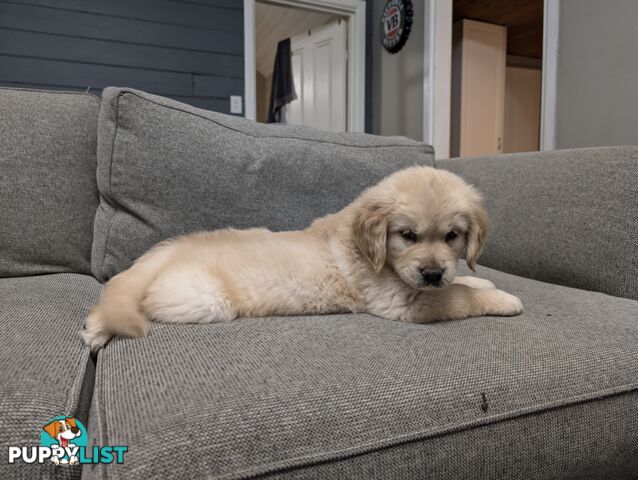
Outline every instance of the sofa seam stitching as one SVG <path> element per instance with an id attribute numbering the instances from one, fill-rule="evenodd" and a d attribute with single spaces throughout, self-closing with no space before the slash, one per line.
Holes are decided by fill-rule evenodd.
<path id="1" fill-rule="evenodd" d="M 84 367 L 82 370 L 81 380 L 77 383 L 79 383 L 77 394 L 77 400 L 73 409 L 73 413 L 71 415 L 74 417 L 76 417 L 79 407 L 81 398 L 82 388 L 87 375 L 87 371 L 88 363 L 91 361 L 90 356 L 90 349 L 84 345 L 84 350 L 88 353 L 86 356 L 86 360 L 82 363 Z M 83 464 L 80 464 L 78 469 L 79 473 L 79 477 L 81 478 L 83 469 Z M 90 392 L 92 401 L 93 392 Z M 87 413 L 87 425 L 88 423 L 88 411 Z M 90 412 L 90 401 L 89 403 L 89 410 Z M 80 377 L 78 374 L 78 378 Z M 71 409 L 67 409 L 68 411 Z"/>
<path id="2" fill-rule="evenodd" d="M 120 97 L 124 94 L 120 93 L 117 97 L 115 104 L 115 128 L 111 145 L 109 164 L 108 194 L 112 200 L 113 194 L 112 180 L 113 166 L 113 161 L 115 150 L 116 139 L 119 131 L 120 115 Z M 106 236 L 105 247 L 104 253 L 100 267 L 100 274 L 104 280 L 107 276 L 105 270 L 106 259 L 109 251 L 110 241 L 112 236 L 112 232 L 120 211 L 119 209 L 115 209 L 108 228 Z"/>
<path id="3" fill-rule="evenodd" d="M 100 395 L 98 399 L 100 402 L 100 420 L 103 425 L 103 435 L 102 435 L 106 445 L 110 445 L 109 438 L 108 425 L 106 421 L 106 411 L 104 407 L 105 402 L 101 401 L 102 397 L 104 394 L 104 389 L 107 387 L 103 377 L 100 386 Z M 104 478 L 107 479 L 109 475 L 108 474 L 107 469 L 104 469 Z"/>
<path id="4" fill-rule="evenodd" d="M 100 434 L 100 439 L 103 445 L 109 445 L 108 438 L 107 425 L 104 419 L 105 415 L 103 406 L 104 402 L 100 401 L 103 395 L 104 383 L 104 376 L 107 374 L 98 370 L 104 370 L 102 365 L 104 361 L 100 362 L 101 353 L 98 353 L 96 360 L 95 383 L 94 387 L 93 398 L 95 401 L 95 409 L 91 406 L 89 410 L 89 415 L 92 410 L 96 411 L 97 418 L 97 422 Z M 102 468 L 100 477 L 105 479 L 108 478 L 108 473 L 106 468 Z"/>
<path id="5" fill-rule="evenodd" d="M 229 126 L 207 117 L 175 107 L 166 105 L 139 95 L 139 94 L 129 91 L 121 91 L 119 96 L 127 95 L 132 95 L 142 100 L 164 108 L 181 112 L 208 121 L 228 130 L 248 136 L 252 138 L 263 139 L 285 139 L 321 143 L 346 147 L 367 149 L 372 148 L 397 148 L 395 147 L 420 149 L 425 153 L 433 153 L 433 147 L 423 143 L 416 145 L 404 145 L 400 144 L 380 145 L 353 145 L 316 139 L 312 139 L 300 137 L 278 136 L 266 135 L 268 136 L 261 136 L 248 133 Z"/>
<path id="6" fill-rule="evenodd" d="M 256 467 L 262 471 L 251 472 L 246 470 L 224 474 L 212 478 L 221 480 L 228 479 L 253 479 L 270 475 L 279 472 L 293 471 L 302 468 L 320 464 L 327 464 L 334 463 L 358 456 L 378 451 L 383 451 L 402 445 L 417 443 L 438 436 L 446 436 L 462 431 L 471 430 L 512 420 L 535 414 L 542 414 L 556 409 L 603 400 L 638 391 L 638 383 L 631 383 L 587 394 L 582 397 L 574 396 L 564 402 L 548 403 L 541 405 L 525 408 L 486 418 L 474 422 L 470 421 L 463 425 L 444 427 L 440 432 L 433 429 L 406 435 L 404 440 L 400 435 L 376 442 L 326 453 L 331 457 L 321 459 L 322 453 L 280 461 L 279 464 L 289 461 L 297 462 L 291 465 L 283 465 L 273 464 Z"/>
<path id="7" fill-rule="evenodd" d="M 88 359 L 87 353 L 90 350 L 84 344 L 82 355 L 87 357 L 83 362 L 79 362 L 79 366 L 76 367 L 73 381 L 71 382 L 66 390 L 66 395 L 65 415 L 70 415 L 74 414 L 79 403 L 79 389 L 77 393 L 77 402 L 69 396 L 76 386 L 81 387 L 85 376 Z"/>
<path id="8" fill-rule="evenodd" d="M 82 371 L 82 366 L 86 367 L 86 362 L 79 362 L 79 367 L 76 367 L 74 376 L 73 381 L 69 382 L 65 391 L 65 407 L 64 405 L 65 410 L 64 415 L 72 415 L 74 412 L 71 412 L 72 407 L 75 402 L 70 399 L 71 393 L 74 387 L 78 383 L 82 383 L 77 381 L 81 376 L 83 380 L 84 375 Z M 85 346 L 83 346 L 83 355 L 89 349 Z M 79 394 L 78 397 L 79 400 Z"/>

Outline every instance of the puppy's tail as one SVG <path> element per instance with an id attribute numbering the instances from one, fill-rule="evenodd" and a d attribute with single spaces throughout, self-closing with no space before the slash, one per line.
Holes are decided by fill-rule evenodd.
<path id="1" fill-rule="evenodd" d="M 142 337 L 148 334 L 150 327 L 150 322 L 142 310 L 141 305 L 148 287 L 158 275 L 172 255 L 173 251 L 171 243 L 163 241 L 135 262 L 132 267 L 112 278 L 106 285 L 102 292 L 99 303 L 89 313 L 85 321 L 84 329 L 79 332 L 85 344 L 94 352 L 104 346 L 113 336 L 118 335 L 130 337 Z"/>

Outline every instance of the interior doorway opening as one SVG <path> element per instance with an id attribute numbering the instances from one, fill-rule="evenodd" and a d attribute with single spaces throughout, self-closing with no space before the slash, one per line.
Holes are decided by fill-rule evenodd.
<path id="1" fill-rule="evenodd" d="M 488 2 L 477 0 L 453 0 L 453 13 L 450 149 L 450 156 L 473 156 L 532 151 L 541 149 L 541 118 L 543 47 L 543 0 L 529 0 L 524 6 L 503 0 Z"/>
<path id="2" fill-rule="evenodd" d="M 259 121 L 265 118 L 264 109 L 270 88 L 269 76 L 268 59 L 257 64 L 257 50 L 262 48 L 261 42 L 277 41 L 258 38 L 258 22 L 262 22 L 264 15 L 273 8 L 280 8 L 279 13 L 286 13 L 288 17 L 296 17 L 300 22 L 285 22 L 282 15 L 270 15 L 270 21 L 259 26 L 264 33 L 263 38 L 273 38 L 284 35 L 293 40 L 300 40 L 304 31 L 311 41 L 294 42 L 304 54 L 297 57 L 299 92 L 298 112 L 304 113 L 295 121 L 294 104 L 288 110 L 288 120 L 293 123 L 314 126 L 335 131 L 363 132 L 365 125 L 365 19 L 366 3 L 362 0 L 244 0 L 245 116 L 256 121 L 259 107 Z M 332 88 L 339 78 L 345 77 L 345 100 L 341 100 L 340 91 Z M 334 120 L 335 104 L 340 109 L 345 109 L 345 122 Z M 290 33 L 282 33 L 279 28 L 280 24 L 294 24 L 294 29 L 287 27 Z M 309 68 L 315 65 L 330 65 L 330 68 Z M 337 58 L 342 62 L 341 69 L 337 68 Z M 345 44 L 345 48 L 337 47 L 341 42 Z M 326 48 L 326 42 L 331 43 L 331 48 Z M 303 30 L 295 35 L 295 30 Z M 325 83 L 328 78 L 332 83 Z"/>
<path id="3" fill-rule="evenodd" d="M 346 66 L 347 56 L 347 19 L 335 14 L 308 10 L 295 7 L 267 3 L 258 0 L 255 5 L 256 65 L 256 107 L 257 121 L 265 123 L 274 116 L 268 112 L 275 104 L 270 101 L 273 89 L 273 80 L 277 83 L 277 54 L 279 42 L 288 40 L 290 44 L 290 61 L 294 82 L 295 99 L 281 108 L 279 123 L 311 126 L 326 130 L 345 131 L 347 111 L 346 99 L 347 83 Z"/>

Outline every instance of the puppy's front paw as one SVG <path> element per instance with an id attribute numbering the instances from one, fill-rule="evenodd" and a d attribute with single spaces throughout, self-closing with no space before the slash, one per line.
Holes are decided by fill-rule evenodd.
<path id="1" fill-rule="evenodd" d="M 480 289 L 490 289 L 488 288 L 494 289 L 495 285 L 491 281 L 471 276 L 459 276 L 454 279 L 453 283 L 456 283 L 468 286 L 468 287 Z"/>
<path id="2" fill-rule="evenodd" d="M 517 297 L 501 290 L 494 289 L 490 291 L 490 298 L 487 315 L 506 316 L 513 316 L 521 314 L 523 311 L 523 306 L 521 300 Z"/>

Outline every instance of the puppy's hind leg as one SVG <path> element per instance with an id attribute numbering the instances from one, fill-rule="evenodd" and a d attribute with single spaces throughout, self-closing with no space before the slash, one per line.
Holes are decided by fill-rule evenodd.
<path id="1" fill-rule="evenodd" d="M 221 322 L 233 320 L 238 316 L 227 294 L 222 281 L 200 265 L 187 263 L 173 266 L 162 272 L 150 285 L 142 302 L 142 308 L 148 317 L 155 321 L 177 323 L 202 323 Z"/>
<path id="2" fill-rule="evenodd" d="M 142 337 L 147 335 L 149 330 L 149 321 L 139 309 L 139 298 L 131 294 L 131 287 L 135 280 L 132 275 L 125 273 L 113 278 L 104 289 L 100 303 L 93 308 L 86 317 L 84 328 L 80 333 L 85 343 L 94 351 L 102 347 L 115 335 L 131 337 Z"/>
<path id="3" fill-rule="evenodd" d="M 147 287 L 164 267 L 173 254 L 173 244 L 169 241 L 156 246 L 141 258 L 129 269 L 113 277 L 105 286 L 102 292 L 99 304 L 92 309 L 86 318 L 84 328 L 80 333 L 85 343 L 93 352 L 104 346 L 113 336 L 118 335 L 130 337 L 141 337 L 148 334 L 150 323 L 140 308 L 140 303 L 144 297 Z"/>

